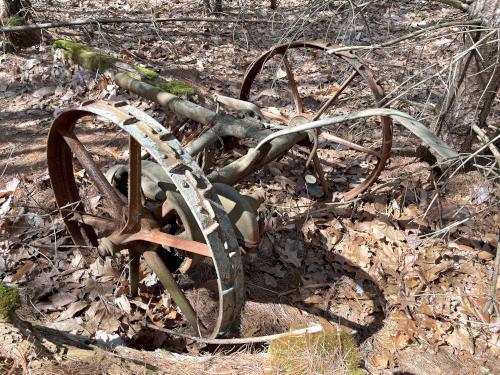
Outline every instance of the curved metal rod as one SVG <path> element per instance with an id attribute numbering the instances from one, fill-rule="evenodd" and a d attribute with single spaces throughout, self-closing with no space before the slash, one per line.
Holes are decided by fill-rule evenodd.
<path id="1" fill-rule="evenodd" d="M 240 139 L 251 138 L 256 140 L 257 142 L 271 134 L 271 130 L 262 127 L 261 123 L 249 120 L 243 121 L 245 120 L 234 121 L 234 118 L 230 117 L 226 119 L 222 116 L 221 116 L 218 123 L 185 146 L 186 151 L 193 157 L 210 145 L 214 144 L 223 137 L 228 136 L 234 137 Z"/>
<path id="2" fill-rule="evenodd" d="M 440 139 L 421 123 L 408 114 L 400 111 L 383 108 L 374 108 L 343 115 L 337 116 L 287 128 L 276 132 L 270 135 L 258 143 L 254 150 L 258 150 L 266 144 L 276 138 L 291 134 L 304 132 L 309 130 L 357 119 L 375 116 L 381 116 L 390 117 L 408 129 L 418 137 L 434 151 L 444 159 L 454 158 L 460 155 Z"/>

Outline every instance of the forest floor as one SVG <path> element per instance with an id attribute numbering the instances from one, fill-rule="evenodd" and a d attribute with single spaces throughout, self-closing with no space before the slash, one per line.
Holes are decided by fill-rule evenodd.
<path id="1" fill-rule="evenodd" d="M 179 124 L 179 139 L 187 138 L 197 127 L 123 90 L 104 77 L 94 75 L 61 59 L 51 48 L 52 39 L 70 39 L 92 46 L 131 63 L 140 64 L 169 78 L 184 79 L 205 90 L 204 94 L 219 94 L 237 97 L 247 67 L 267 49 L 301 36 L 346 46 L 380 43 L 433 24 L 463 17 L 445 6 L 415 0 L 366 2 L 359 10 L 342 1 L 312 2 L 292 0 L 271 11 L 266 0 L 241 7 L 227 1 L 223 18 L 270 20 L 276 22 L 247 24 L 198 22 L 107 25 L 52 29 L 45 33 L 42 45 L 0 57 L 0 281 L 18 287 L 22 296 L 17 316 L 55 339 L 55 349 L 23 354 L 32 373 L 262 373 L 274 373 L 266 346 L 232 348 L 230 352 L 153 331 L 140 329 L 143 319 L 172 328 L 183 319 L 149 271 L 142 267 L 141 295 L 130 299 L 124 291 L 123 259 L 102 261 L 94 251 L 74 246 L 58 214 L 46 166 L 46 141 L 52 119 L 64 109 L 77 106 L 86 99 L 127 100 L 164 124 Z M 371 373 L 455 374 L 499 373 L 500 314 L 487 306 L 499 229 L 498 169 L 491 168 L 492 155 L 478 153 L 473 167 L 440 181 L 432 172 L 427 159 L 417 152 L 418 139 L 401 126 L 395 124 L 392 155 L 378 182 L 358 200 L 346 203 L 335 199 L 359 179 L 363 164 L 345 149 L 321 144 L 319 153 L 326 173 L 336 188 L 333 196 L 323 196 L 320 185 L 305 183 L 304 165 L 307 155 L 297 148 L 236 186 L 241 192 L 264 191 L 266 198 L 260 213 L 266 228 L 256 249 L 244 255 L 246 300 L 237 337 L 249 337 L 284 332 L 322 318 L 358 340 L 364 370 Z M 393 108 L 403 110 L 430 126 L 436 119 L 436 107 L 445 91 L 450 61 L 459 51 L 460 30 L 447 28 L 383 49 L 359 54 L 384 88 Z M 95 17 L 207 17 L 200 1 L 150 1 L 33 1 L 34 17 L 38 22 Z M 82 139 L 102 166 L 127 159 L 124 142 L 113 128 L 91 121 Z M 308 55 L 314 62 L 301 65 L 299 80 L 305 93 L 317 93 L 327 86 L 314 68 L 325 60 L 318 54 Z M 353 88 L 330 115 L 365 108 L 371 104 L 364 91 Z M 285 114 L 291 105 L 268 88 L 265 80 L 255 83 L 252 99 L 271 102 Z M 492 130 L 499 127 L 498 104 L 489 121 Z M 197 95 L 189 99 L 214 108 L 213 104 Z M 378 136 L 366 121 L 369 132 L 357 139 Z M 0 362 L 0 372 L 9 369 L 13 361 Z M 331 373 L 350 373 L 341 366 L 330 368 Z M 67 349 L 81 344 L 83 350 Z"/>

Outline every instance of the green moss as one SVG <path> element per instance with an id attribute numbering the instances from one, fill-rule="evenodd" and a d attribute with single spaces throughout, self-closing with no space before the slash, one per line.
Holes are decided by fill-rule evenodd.
<path id="1" fill-rule="evenodd" d="M 67 40 L 56 40 L 53 44 L 53 50 L 60 49 L 64 51 L 65 57 L 72 60 L 73 62 L 94 72 L 102 72 L 110 68 L 120 60 L 112 56 L 95 51 L 82 44 Z M 191 95 L 195 94 L 194 88 L 184 82 L 176 80 L 158 83 L 145 81 L 167 92 L 177 95 Z M 161 78 L 159 74 L 151 70 L 138 65 L 133 65 L 134 69 L 153 80 Z M 132 78 L 140 80 L 142 78 L 140 74 L 135 74 L 131 72 L 126 73 Z"/>
<path id="2" fill-rule="evenodd" d="M 102 72 L 112 67 L 115 62 L 119 61 L 118 59 L 112 56 L 94 51 L 82 44 L 67 40 L 56 40 L 53 44 L 53 49 L 60 49 L 64 50 L 66 58 L 70 59 L 77 64 L 82 66 L 94 72 Z"/>
<path id="3" fill-rule="evenodd" d="M 19 292 L 16 288 L 10 287 L 0 281 L 0 318 L 10 318 L 14 312 L 17 307 L 19 307 Z"/>
<path id="4" fill-rule="evenodd" d="M 342 332 L 324 332 L 299 335 L 292 335 L 281 338 L 272 342 L 269 347 L 269 351 L 272 367 L 276 372 L 281 373 L 297 375 L 314 373 L 317 374 L 342 374 L 357 375 L 363 373 L 360 367 L 360 354 L 354 339 L 346 333 Z"/>
<path id="5" fill-rule="evenodd" d="M 12 17 L 10 17 L 5 19 L 3 22 L 4 25 L 10 27 L 26 25 L 27 24 L 26 20 L 22 17 L 16 16 Z"/>
<path id="6" fill-rule="evenodd" d="M 196 93 L 195 92 L 194 88 L 184 82 L 177 80 L 173 80 L 169 82 L 154 84 L 157 87 L 165 91 L 175 95 L 193 95 Z"/>
<path id="7" fill-rule="evenodd" d="M 138 71 L 151 78 L 158 78 L 160 77 L 159 74 L 151 70 L 141 66 L 137 65 L 133 65 L 133 68 Z"/>

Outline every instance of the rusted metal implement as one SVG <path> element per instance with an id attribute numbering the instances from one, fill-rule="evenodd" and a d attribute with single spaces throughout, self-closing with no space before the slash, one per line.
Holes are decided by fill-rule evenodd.
<path id="1" fill-rule="evenodd" d="M 344 199 L 350 199 L 365 191 L 376 181 L 390 155 L 392 136 L 392 119 L 387 116 L 379 116 L 374 123 L 376 130 L 369 137 L 379 137 L 375 146 L 370 147 L 331 133 L 320 134 L 315 130 L 295 131 L 295 127 L 313 122 L 329 112 L 336 102 L 358 77 L 372 97 L 372 107 L 381 107 L 384 94 L 371 72 L 357 57 L 349 53 L 332 53 L 349 68 L 342 72 L 346 77 L 328 97 L 314 102 L 318 110 L 309 110 L 302 98 L 289 56 L 292 50 L 327 52 L 334 47 L 320 42 L 298 41 L 271 49 L 251 64 L 244 79 L 239 100 L 218 95 L 214 98 L 218 105 L 244 113 L 239 118 L 213 111 L 142 82 L 133 80 L 125 73 L 116 74 L 114 78 L 118 85 L 143 96 L 170 110 L 204 126 L 204 132 L 183 146 L 171 131 L 143 112 L 125 103 L 84 102 L 79 108 L 65 111 L 55 119 L 48 138 L 48 163 L 50 176 L 57 202 L 68 230 L 75 244 L 96 247 L 100 255 L 107 256 L 126 249 L 129 255 L 129 290 L 132 295 L 137 294 L 141 256 L 168 291 L 186 319 L 200 336 L 214 337 L 227 332 L 232 322 L 236 321 L 244 300 L 243 275 L 240 247 L 255 247 L 259 238 L 257 211 L 263 197 L 241 195 L 233 186 L 254 171 L 283 156 L 296 144 L 310 148 L 310 159 L 326 194 L 332 186 L 325 177 L 317 151 L 319 141 L 327 140 L 370 159 L 366 164 L 366 175 L 343 192 Z M 88 116 L 110 121 L 129 137 L 128 164 L 117 164 L 103 171 L 75 131 Z M 278 58 L 294 108 L 289 114 L 249 103 L 257 81 L 273 58 Z M 258 144 L 244 155 L 206 173 L 193 159 L 227 137 L 252 140 Z M 76 163 L 85 170 L 88 180 L 102 198 L 101 213 L 92 212 L 82 191 L 84 186 L 74 178 Z M 217 293 L 215 309 L 199 306 L 196 295 L 188 290 L 197 287 L 182 280 L 191 275 L 197 286 Z M 171 254 L 175 254 L 177 260 L 172 263 Z M 214 289 L 208 286 L 216 280 Z"/>
<path id="2" fill-rule="evenodd" d="M 298 125 L 317 120 L 329 109 L 358 75 L 363 80 L 374 98 L 372 107 L 379 107 L 383 106 L 384 91 L 374 78 L 372 72 L 354 55 L 348 52 L 334 52 L 335 47 L 328 43 L 317 41 L 309 41 L 299 40 L 294 42 L 278 46 L 265 53 L 252 64 L 248 70 L 241 87 L 240 98 L 245 101 L 249 100 L 254 82 L 266 63 L 275 56 L 280 56 L 285 68 L 287 78 L 295 109 L 294 113 L 287 117 L 263 110 L 264 116 L 271 118 L 289 126 Z M 287 53 L 296 49 L 305 49 L 320 50 L 335 56 L 340 60 L 346 63 L 349 72 L 346 79 L 340 84 L 328 100 L 324 101 L 316 111 L 307 113 L 300 95 L 291 65 L 287 58 Z M 368 155 L 376 157 L 376 165 L 370 171 L 362 182 L 343 194 L 345 199 L 352 199 L 369 188 L 376 180 L 382 171 L 390 154 L 392 142 L 392 121 L 390 117 L 381 116 L 380 121 L 380 142 L 378 150 L 369 149 L 353 142 L 330 134 L 328 140 Z M 315 168 L 321 180 L 322 176 L 320 163 L 314 149 L 312 149 L 312 157 Z"/>

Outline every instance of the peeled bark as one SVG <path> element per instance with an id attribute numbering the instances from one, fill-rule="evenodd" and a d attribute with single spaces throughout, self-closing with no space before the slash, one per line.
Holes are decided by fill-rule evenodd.
<path id="1" fill-rule="evenodd" d="M 450 68 L 450 83 L 447 95 L 442 104 L 437 122 L 434 131 L 455 149 L 466 152 L 470 150 L 473 138 L 472 126 L 476 125 L 480 128 L 485 128 L 500 81 L 499 52 L 498 42 L 492 42 L 498 39 L 498 32 L 470 30 L 472 32 L 464 34 L 463 49 L 465 51 L 476 43 L 478 48 L 474 48 Z M 475 0 L 468 8 L 468 12 L 471 18 L 481 18 L 484 27 L 499 28 L 499 0 Z"/>

